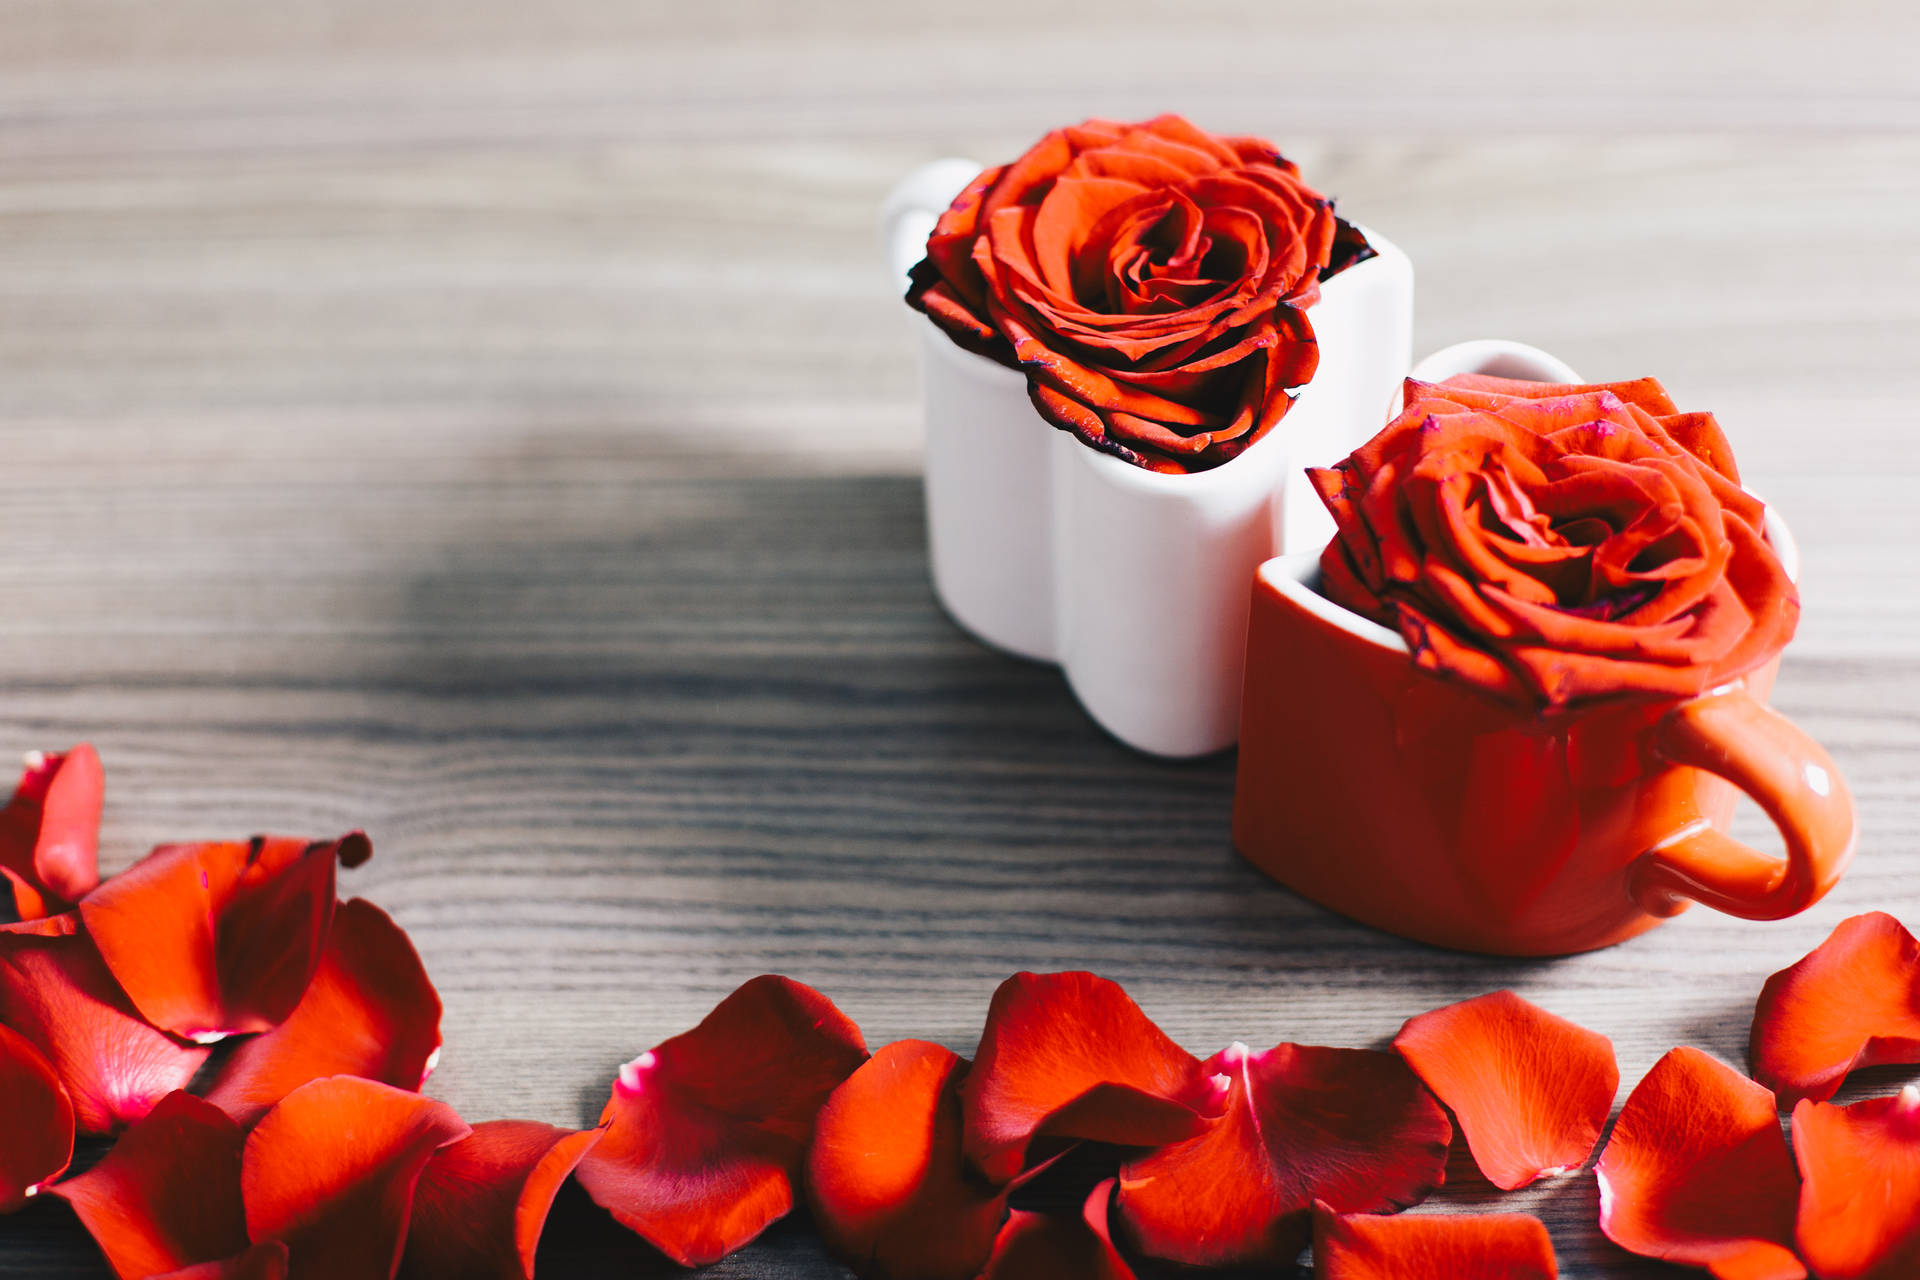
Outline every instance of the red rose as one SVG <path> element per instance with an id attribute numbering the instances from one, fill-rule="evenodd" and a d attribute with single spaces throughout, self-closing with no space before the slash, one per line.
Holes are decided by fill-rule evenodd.
<path id="1" fill-rule="evenodd" d="M 1211 135 L 1170 114 L 1135 126 L 1096 119 L 1051 133 L 1015 162 L 983 171 L 939 219 L 906 297 L 962 346 L 1025 372 L 1032 400 L 1045 418 L 1093 446 L 1150 470 L 1177 473 L 1205 470 L 1232 459 L 1272 428 L 1316 369 L 1318 348 L 1305 310 L 1318 300 L 1320 281 L 1373 253 L 1364 241 L 1267 141 Z"/>
<path id="2" fill-rule="evenodd" d="M 1408 381 L 1405 412 L 1336 468 L 1309 470 L 1339 529 L 1322 556 L 1323 590 L 1333 601 L 1400 630 L 1420 666 L 1466 682 L 1510 704 L 1541 709 L 1611 696 L 1693 696 L 1759 667 L 1789 640 L 1798 618 L 1798 594 L 1763 536 L 1762 503 L 1740 488 L 1731 452 L 1711 414 L 1679 414 L 1657 380 L 1570 387 L 1464 375 L 1437 386 Z"/>

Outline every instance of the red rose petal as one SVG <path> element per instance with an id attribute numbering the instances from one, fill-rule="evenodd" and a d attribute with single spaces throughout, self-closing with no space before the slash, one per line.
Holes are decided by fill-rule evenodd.
<path id="1" fill-rule="evenodd" d="M 592 1198 L 624 1225 L 685 1266 L 706 1265 L 741 1247 L 789 1211 L 816 1115 L 832 1091 L 868 1057 L 858 1028 L 817 991 L 784 977 L 764 976 L 752 979 L 726 998 L 694 1029 L 664 1042 L 623 1067 L 601 1119 L 608 1132 L 580 1163 L 577 1178 Z"/>
<path id="2" fill-rule="evenodd" d="M 1097 1185 L 1088 1197 L 1081 1218 L 1073 1219 L 1017 1210 L 1012 1212 L 993 1243 L 993 1253 L 979 1280 L 1118 1280 L 1134 1280 L 1134 1273 L 1112 1243 L 1109 1225 L 1109 1212 L 1115 1183 L 1111 1178 Z"/>
<path id="3" fill-rule="evenodd" d="M 11 1212 L 67 1168 L 72 1156 L 75 1127 L 73 1106 L 54 1069 L 32 1043 L 6 1027 L 0 1025 L 0 1118 L 0 1212 Z"/>
<path id="4" fill-rule="evenodd" d="M 318 969 L 296 1009 L 278 1027 L 239 1046 L 223 1067 L 206 1096 L 245 1125 L 306 1082 L 332 1075 L 352 1075 L 415 1091 L 431 1071 L 440 1047 L 441 1003 L 407 935 L 384 912 L 365 900 L 355 899 L 338 905 Z"/>
<path id="5" fill-rule="evenodd" d="M 289 1275 L 303 1280 L 373 1280 L 394 1275 L 406 1234 L 416 1182 L 435 1151 L 468 1135 L 469 1127 L 446 1105 L 414 1093 L 362 1079 L 338 1076 L 303 1084 L 267 1113 L 247 1138 L 242 1158 L 241 1181 L 248 1232 L 255 1241 L 281 1240 L 292 1255 Z"/>
<path id="6" fill-rule="evenodd" d="M 1600 1190 L 1600 1226 L 1608 1238 L 1633 1253 L 1708 1270 L 1722 1280 L 1802 1280 L 1807 1272 L 1791 1250 L 1797 1183 L 1772 1093 L 1698 1050 L 1682 1046 L 1664 1056 L 1628 1097 L 1596 1169 Z"/>
<path id="7" fill-rule="evenodd" d="M 1550 1238 L 1541 1221 L 1525 1214 L 1428 1214 L 1387 1216 L 1335 1213 L 1322 1203 L 1315 1210 L 1313 1246 L 1317 1280 L 1492 1280 L 1556 1280 L 1559 1271 Z"/>
<path id="8" fill-rule="evenodd" d="M 1453 1111 L 1478 1168 L 1495 1186 L 1511 1191 L 1539 1178 L 1578 1170 L 1592 1153 L 1610 1112 L 1618 1084 L 1618 1069 L 1610 1040 L 1539 1008 L 1510 991 L 1501 991 L 1419 1015 L 1407 1022 L 1392 1044 L 1432 1092 Z"/>
<path id="9" fill-rule="evenodd" d="M 90 745 L 83 743 L 64 754 L 31 753 L 12 799 L 0 811 L 0 871 L 11 884 L 17 912 L 24 920 L 64 911 L 100 882 L 97 869 L 97 839 L 103 801 L 104 775 L 98 756 Z"/>
<path id="10" fill-rule="evenodd" d="M 80 1133 L 108 1133 L 144 1116 L 162 1097 L 187 1085 L 209 1053 L 205 1048 L 183 1046 L 140 1019 L 84 933 L 48 936 L 24 932 L 0 932 L 0 1020 L 30 1041 L 49 1061 L 69 1094 Z"/>
<path id="11" fill-rule="evenodd" d="M 947 1048 L 909 1039 L 884 1046 L 836 1089 L 818 1115 L 807 1163 L 807 1185 L 817 1227 L 830 1248 L 863 1277 L 892 1280 L 971 1280 L 986 1261 L 1006 1212 L 1006 1194 L 970 1176 L 963 1157 L 960 1085 L 970 1065 Z"/>
<path id="12" fill-rule="evenodd" d="M 1205 1134 L 1127 1163 L 1120 1178 L 1119 1210 L 1133 1240 L 1151 1256 L 1199 1266 L 1290 1264 L 1307 1242 L 1312 1205 L 1319 1199 L 1341 1212 L 1383 1211 L 1417 1202 L 1443 1183 L 1452 1127 L 1441 1108 L 1403 1061 L 1388 1052 L 1282 1044 L 1257 1055 L 1236 1044 L 1205 1065 L 1231 1077 L 1226 1115 Z"/>
<path id="13" fill-rule="evenodd" d="M 95 1167 L 49 1189 L 69 1203 L 118 1276 L 130 1280 L 231 1257 L 247 1249 L 248 1239 L 240 1186 L 243 1130 L 218 1108 L 180 1091 L 163 1098 L 146 1117 L 133 1125 Z"/>
<path id="14" fill-rule="evenodd" d="M 316 971 L 335 906 L 335 863 L 356 867 L 372 853 L 365 836 L 357 831 L 330 843 L 260 836 L 251 841 L 162 846 L 88 895 L 78 910 L 109 968 L 141 1013 L 155 1025 L 183 1037 L 207 1043 L 228 1034 L 269 1030 L 291 1014 Z"/>
<path id="15" fill-rule="evenodd" d="M 1850 1071 L 1871 1065 L 1920 1063 L 1920 944 L 1896 919 L 1886 913 L 1874 912 L 1846 919 L 1810 955 L 1768 978 L 1757 1003 L 1750 1041 L 1750 1058 L 1755 1078 L 1789 1102 L 1830 1099 Z"/>
<path id="16" fill-rule="evenodd" d="M 1199 1061 L 1166 1036 L 1115 983 L 1083 971 L 1040 975 L 1022 972 L 1003 982 L 992 998 L 976 1059 L 962 1089 L 966 1151 L 977 1167 L 996 1183 L 1007 1183 L 1027 1165 L 1030 1145 L 1039 1137 L 1088 1140 L 1131 1146 L 1156 1146 L 1199 1135 L 1222 1106 L 1221 1087 Z"/>
<path id="17" fill-rule="evenodd" d="M 499 1277 L 503 1280 L 531 1280 L 541 1235 L 559 1188 L 602 1133 L 598 1130 L 572 1131 L 530 1120 L 498 1120 L 476 1124 L 468 1137 L 438 1150 L 430 1159 L 417 1185 L 399 1275 L 424 1280 L 446 1280 L 453 1277 Z"/>
<path id="18" fill-rule="evenodd" d="M 1909 1085 L 1896 1096 L 1871 1099 L 1843 1108 L 1803 1099 L 1795 1108 L 1792 1122 L 1793 1144 L 1803 1178 L 1797 1211 L 1796 1236 L 1803 1256 L 1821 1280 L 1906 1280 L 1920 1274 L 1920 1088 Z"/>
<path id="19" fill-rule="evenodd" d="M 252 1247 L 230 1258 L 198 1264 L 156 1276 L 153 1280 L 284 1280 L 289 1273 L 289 1253 L 285 1243 L 270 1241 Z"/>

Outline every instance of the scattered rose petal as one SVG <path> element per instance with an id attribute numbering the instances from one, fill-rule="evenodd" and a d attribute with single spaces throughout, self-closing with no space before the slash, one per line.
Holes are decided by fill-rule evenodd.
<path id="1" fill-rule="evenodd" d="M 68 911 L 54 915 L 0 923 L 0 934 L 48 937 L 69 937 L 79 932 L 80 926 L 78 912 Z"/>
<path id="2" fill-rule="evenodd" d="M 0 1020 L 33 1043 L 54 1068 L 70 1097 L 80 1133 L 109 1133 L 144 1116 L 162 1097 L 187 1085 L 209 1052 L 204 1048 L 181 1045 L 142 1020 L 115 982 L 85 933 L 51 936 L 20 932 L 0 932 Z"/>
<path id="3" fill-rule="evenodd" d="M 706 1265 L 739 1248 L 789 1211 L 816 1115 L 832 1091 L 867 1058 L 859 1029 L 817 991 L 781 976 L 753 978 L 725 999 L 694 1029 L 658 1045 L 622 1067 L 600 1121 L 608 1131 L 582 1161 L 576 1177 L 594 1200 L 625 1225 L 683 1266 Z"/>
<path id="4" fill-rule="evenodd" d="M 338 905 L 319 967 L 296 1009 L 276 1028 L 240 1045 L 222 1068 L 207 1097 L 245 1125 L 306 1082 L 332 1075 L 354 1075 L 412 1091 L 421 1087 L 440 1045 L 441 1003 L 407 935 L 383 911 L 363 899 L 355 899 Z M 295 1271 L 303 1266 L 296 1252 Z"/>
<path id="5" fill-rule="evenodd" d="M 1909 1085 L 1896 1096 L 1871 1099 L 1843 1108 L 1805 1099 L 1795 1107 L 1792 1123 L 1793 1144 L 1803 1178 L 1798 1205 L 1796 1235 L 1804 1260 L 1822 1280 L 1909 1280 L 1920 1273 L 1920 1088 Z"/>
<path id="6" fill-rule="evenodd" d="M 469 1127 L 446 1105 L 405 1090 L 354 1077 L 338 1076 L 303 1084 L 266 1114 L 247 1138 L 242 1158 L 241 1181 L 248 1233 L 254 1241 L 279 1240 L 288 1245 L 293 1280 L 342 1280 L 391 1276 L 398 1264 L 417 1180 L 435 1151 L 468 1135 Z"/>
<path id="7" fill-rule="evenodd" d="M 589 1148 L 600 1138 L 600 1130 L 573 1131 L 529 1120 L 496 1120 L 475 1125 L 470 1135 L 435 1152 L 417 1184 L 399 1275 L 423 1280 L 498 1278 L 502 1280 L 531 1280 L 540 1238 L 556 1194 Z"/>
<path id="8" fill-rule="evenodd" d="M 1097 1141 L 1126 1146 L 1157 1146 L 1199 1135 L 1223 1108 L 1222 1084 L 1191 1055 L 1165 1035 L 1115 983 L 1085 971 L 1039 975 L 1023 971 L 1002 983 L 992 998 L 975 1063 L 962 1089 L 966 1152 L 976 1165 L 994 1183 L 1010 1182 L 1028 1163 L 1030 1146 L 1040 1137 Z"/>
<path id="9" fill-rule="evenodd" d="M 1500 991 L 1417 1016 L 1407 1022 L 1392 1044 L 1426 1085 L 1454 1113 L 1478 1168 L 1495 1186 L 1509 1191 L 1527 1185 L 1541 1177 L 1572 1172 L 1584 1164 L 1600 1137 L 1618 1087 L 1618 1069 L 1610 1040 L 1539 1008 L 1510 991 Z"/>
<path id="10" fill-rule="evenodd" d="M 1006 1194 L 969 1173 L 962 1152 L 960 1085 L 970 1065 L 948 1049 L 922 1041 L 906 1040 L 884 1046 L 835 1090 L 818 1116 L 807 1164 L 807 1185 L 817 1227 L 831 1250 L 850 1264 L 857 1275 L 875 1280 L 972 1280 L 988 1257 L 1006 1212 Z"/>
<path id="11" fill-rule="evenodd" d="M 243 1130 L 217 1107 L 179 1091 L 161 1100 L 146 1117 L 134 1124 L 93 1168 L 50 1189 L 67 1200 L 119 1278 L 130 1280 L 230 1258 L 249 1246 L 240 1187 Z"/>
<path id="12" fill-rule="evenodd" d="M 1205 1070 L 1229 1076 L 1228 1110 L 1208 1133 L 1133 1160 L 1120 1173 L 1119 1211 L 1132 1239 L 1150 1256 L 1198 1266 L 1290 1264 L 1307 1242 L 1312 1205 L 1320 1199 L 1339 1212 L 1379 1212 L 1418 1202 L 1443 1182 L 1452 1124 L 1404 1061 L 1387 1052 L 1282 1044 L 1257 1055 L 1237 1043 L 1208 1062 Z"/>
<path id="13" fill-rule="evenodd" d="M 72 1104 L 54 1069 L 32 1043 L 4 1026 L 0 1026 L 0 1135 L 0 1213 L 15 1210 L 66 1169 L 72 1157 L 75 1124 Z"/>
<path id="14" fill-rule="evenodd" d="M 1134 1280 L 1134 1273 L 1112 1243 L 1108 1217 L 1115 1183 L 1110 1178 L 1095 1187 L 1086 1201 L 1081 1219 L 1074 1219 L 1018 1210 L 1012 1212 L 994 1241 L 992 1254 L 980 1280 L 1114 1280 Z"/>
<path id="15" fill-rule="evenodd" d="M 1337 1214 L 1322 1204 L 1316 1206 L 1313 1242 L 1316 1280 L 1496 1280 L 1557 1280 L 1558 1268 L 1550 1238 L 1541 1221 L 1525 1214 L 1430 1214 L 1383 1216 L 1364 1214 Z"/>
<path id="16" fill-rule="evenodd" d="M 0 811 L 0 871 L 11 884 L 17 913 L 23 920 L 66 911 L 98 883 L 97 840 L 103 802 L 104 775 L 98 755 L 84 742 L 65 754 L 31 753 L 12 799 Z"/>
<path id="17" fill-rule="evenodd" d="M 277 1240 L 250 1247 L 232 1258 L 198 1264 L 158 1276 L 153 1280 L 284 1280 L 289 1273 L 289 1254 L 286 1246 Z"/>
<path id="18" fill-rule="evenodd" d="M 93 891 L 80 903 L 80 915 L 109 968 L 146 1020 L 181 1037 L 207 1042 L 229 1034 L 268 1031 L 292 1013 L 317 969 L 335 907 L 335 865 L 357 866 L 372 853 L 366 837 L 357 831 L 330 843 L 260 836 L 251 841 L 162 846 Z"/>
<path id="19" fill-rule="evenodd" d="M 1628 1097 L 1596 1169 L 1600 1192 L 1600 1226 L 1608 1238 L 1633 1253 L 1706 1269 L 1721 1280 L 1802 1280 L 1807 1272 L 1791 1250 L 1797 1183 L 1772 1093 L 1698 1050 L 1681 1046 L 1663 1057 Z"/>
<path id="20" fill-rule="evenodd" d="M 1874 912 L 1846 919 L 1813 953 L 1768 978 L 1757 1004 L 1749 1045 L 1754 1077 L 1778 1094 L 1784 1103 L 1829 1099 L 1852 1069 L 1876 1065 L 1920 1063 L 1920 943 L 1895 919 L 1886 913 Z"/>

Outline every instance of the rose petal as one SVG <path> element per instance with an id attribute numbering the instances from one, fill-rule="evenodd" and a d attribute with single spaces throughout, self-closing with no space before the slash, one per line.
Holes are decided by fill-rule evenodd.
<path id="1" fill-rule="evenodd" d="M 1682 1046 L 1664 1056 L 1628 1097 L 1595 1170 L 1600 1190 L 1600 1226 L 1608 1238 L 1633 1253 L 1708 1270 L 1722 1280 L 1802 1280 L 1807 1271 L 1791 1251 L 1797 1184 L 1772 1093 L 1698 1050 Z"/>
<path id="2" fill-rule="evenodd" d="M 1383 1216 L 1364 1214 L 1336 1214 L 1323 1203 L 1315 1208 L 1313 1246 L 1316 1277 L 1320 1280 L 1489 1280 L 1556 1280 L 1559 1271 L 1550 1238 L 1541 1221 L 1525 1214 L 1430 1214 Z"/>
<path id="3" fill-rule="evenodd" d="M 1403 1061 L 1388 1052 L 1282 1044 L 1256 1055 L 1237 1043 L 1205 1065 L 1229 1077 L 1228 1111 L 1203 1135 L 1136 1159 L 1122 1168 L 1118 1208 L 1132 1238 L 1148 1255 L 1197 1266 L 1290 1264 L 1307 1242 L 1312 1204 L 1320 1199 L 1341 1212 L 1384 1211 L 1417 1202 L 1443 1183 L 1452 1128 L 1443 1111 Z"/>
<path id="4" fill-rule="evenodd" d="M 1011 1181 L 1028 1163 L 1030 1147 L 1037 1138 L 1088 1140 L 1130 1146 L 1158 1146 L 1200 1134 L 1222 1107 L 1221 1087 L 1196 1058 L 1169 1039 L 1116 984 L 1085 971 L 1039 975 L 1022 971 L 1000 985 L 992 998 L 975 1063 L 962 1088 L 966 1151 L 977 1167 L 996 1183 Z"/>
<path id="5" fill-rule="evenodd" d="M 23 920 L 65 911 L 98 883 L 97 839 L 103 801 L 104 775 L 98 756 L 89 744 L 81 743 L 65 754 L 31 753 L 12 799 L 0 811 L 0 871 L 11 883 L 17 912 Z"/>
<path id="6" fill-rule="evenodd" d="M 1843 1108 L 1805 1099 L 1795 1107 L 1792 1124 L 1793 1145 L 1802 1175 L 1795 1234 L 1804 1259 L 1822 1280 L 1904 1280 L 1920 1274 L 1920 1088 L 1909 1085 L 1896 1096 L 1871 1099 Z"/>
<path id="7" fill-rule="evenodd" d="M 1850 1071 L 1865 1066 L 1920 1063 L 1920 944 L 1893 916 L 1874 911 L 1844 920 L 1823 943 L 1796 964 L 1769 977 L 1759 998 L 1751 1031 L 1750 1058 L 1755 1078 L 1789 1102 L 1830 1099 Z"/>
<path id="8" fill-rule="evenodd" d="M 1006 1193 L 970 1176 L 963 1157 L 960 1085 L 970 1065 L 947 1048 L 909 1039 L 884 1046 L 835 1090 L 817 1117 L 807 1165 L 807 1186 L 816 1224 L 827 1245 L 861 1276 L 882 1280 L 971 1280 L 985 1263 L 1006 1213 Z"/>
<path id="9" fill-rule="evenodd" d="M 529 1120 L 496 1120 L 475 1125 L 468 1137 L 438 1150 L 430 1159 L 417 1185 L 399 1275 L 424 1280 L 495 1277 L 505 1280 L 531 1280 L 540 1238 L 557 1192 L 602 1131 L 572 1131 Z"/>
<path id="10" fill-rule="evenodd" d="M 1581 1168 L 1595 1147 L 1610 1112 L 1618 1084 L 1618 1069 L 1610 1040 L 1545 1011 L 1509 991 L 1501 991 L 1410 1018 L 1392 1044 L 1431 1091 L 1452 1110 L 1479 1169 L 1496 1186 L 1507 1191 L 1525 1186 L 1542 1176 L 1563 1174 Z"/>
<path id="11" fill-rule="evenodd" d="M 414 1093 L 354 1077 L 336 1076 L 302 1085 L 269 1111 L 247 1137 L 242 1157 L 241 1182 L 248 1233 L 254 1241 L 281 1240 L 291 1254 L 290 1276 L 303 1280 L 391 1277 L 398 1263 L 417 1179 L 436 1150 L 469 1135 L 469 1127 L 446 1105 Z"/>
<path id="12" fill-rule="evenodd" d="M 1108 1221 L 1115 1182 L 1110 1178 L 1094 1187 L 1078 1220 L 1019 1210 L 1013 1211 L 995 1239 L 992 1254 L 979 1280 L 1113 1280 L 1134 1280 L 1134 1273 L 1113 1245 Z"/>
<path id="13" fill-rule="evenodd" d="M 622 1067 L 600 1121 L 608 1132 L 582 1161 L 576 1177 L 595 1201 L 673 1260 L 689 1266 L 709 1264 L 746 1244 L 790 1209 L 816 1115 L 834 1089 L 868 1057 L 858 1028 L 817 991 L 782 976 L 753 978 L 722 1001 L 696 1028 L 656 1046 Z"/>
<path id="14" fill-rule="evenodd" d="M 241 1044 L 226 1062 L 206 1096 L 245 1125 L 306 1082 L 331 1075 L 352 1075 L 416 1091 L 431 1071 L 440 1047 L 440 1001 L 407 935 L 381 910 L 365 900 L 353 899 L 337 907 L 319 967 L 296 1009 L 277 1028 Z"/>
<path id="15" fill-rule="evenodd" d="M 286 1245 L 276 1240 L 249 1247 L 243 1252 L 227 1259 L 197 1264 L 158 1276 L 153 1280 L 284 1280 L 289 1273 L 289 1254 Z"/>
<path id="16" fill-rule="evenodd" d="M 357 831 L 330 843 L 258 836 L 253 841 L 162 846 L 88 895 L 78 910 L 109 968 L 142 1014 L 155 1025 L 180 1036 L 207 1042 L 228 1034 L 269 1030 L 291 1014 L 315 973 L 335 907 L 335 865 L 357 866 L 372 853 L 365 836 Z"/>
<path id="17" fill-rule="evenodd" d="M 50 1062 L 69 1094 L 80 1133 L 109 1133 L 145 1115 L 161 1098 L 188 1084 L 207 1056 L 206 1048 L 183 1046 L 143 1021 L 115 982 L 85 933 L 50 936 L 24 932 L 0 932 L 0 1020 L 31 1042 Z"/>
<path id="18" fill-rule="evenodd" d="M 66 1169 L 72 1156 L 75 1127 L 73 1105 L 52 1066 L 32 1043 L 6 1027 L 0 1025 L 0 1117 L 5 1117 L 0 1132 L 0 1213 L 15 1210 Z"/>

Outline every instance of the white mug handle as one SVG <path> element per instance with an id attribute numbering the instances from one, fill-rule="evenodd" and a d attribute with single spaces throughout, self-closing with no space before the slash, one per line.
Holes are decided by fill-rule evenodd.
<path id="1" fill-rule="evenodd" d="M 926 242 L 940 215 L 981 171 L 981 166 L 970 160 L 952 157 L 928 163 L 906 175 L 891 190 L 881 210 L 881 235 L 888 262 L 901 290 L 907 286 L 907 273 L 924 255 Z"/>

